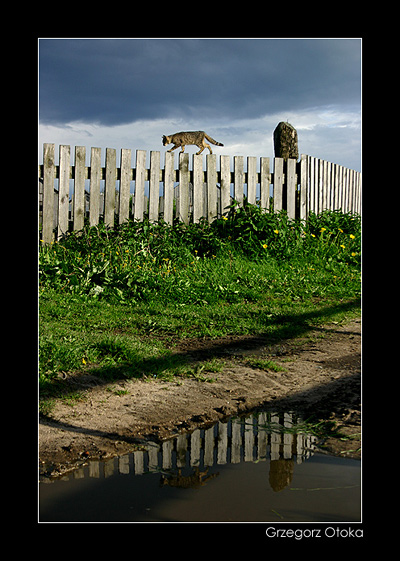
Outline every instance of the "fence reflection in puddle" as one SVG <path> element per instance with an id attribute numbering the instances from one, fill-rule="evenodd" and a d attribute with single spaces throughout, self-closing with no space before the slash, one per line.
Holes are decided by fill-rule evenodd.
<path id="1" fill-rule="evenodd" d="M 79 468 L 61 479 L 90 477 L 91 478 L 105 478 L 115 475 L 140 475 L 157 472 L 161 474 L 161 484 L 179 487 L 198 487 L 217 475 L 208 473 L 208 468 L 216 465 L 235 464 L 242 462 L 255 462 L 271 460 L 269 477 L 271 487 L 277 491 L 283 489 L 292 479 L 294 463 L 300 464 L 311 456 L 315 449 L 316 437 L 309 434 L 296 433 L 295 425 L 301 424 L 302 420 L 293 413 L 280 414 L 267 412 L 261 412 L 249 416 L 233 418 L 225 422 L 219 422 L 207 429 L 198 429 L 191 433 L 183 434 L 159 444 L 149 441 L 144 449 L 105 461 L 90 461 L 87 466 Z M 183 476 L 182 469 L 187 469 Z"/>

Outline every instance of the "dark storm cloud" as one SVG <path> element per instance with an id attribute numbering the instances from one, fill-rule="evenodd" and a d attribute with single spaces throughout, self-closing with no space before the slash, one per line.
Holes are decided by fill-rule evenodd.
<path id="1" fill-rule="evenodd" d="M 74 121 L 96 122 L 105 125 L 115 125 L 145 119 L 192 117 L 205 112 L 208 118 L 254 118 L 265 114 L 324 105 L 345 104 L 360 105 L 360 40 L 284 40 L 206 39 L 88 40 L 41 39 L 39 43 L 39 65 L 40 119 L 42 123 L 66 123 Z"/>

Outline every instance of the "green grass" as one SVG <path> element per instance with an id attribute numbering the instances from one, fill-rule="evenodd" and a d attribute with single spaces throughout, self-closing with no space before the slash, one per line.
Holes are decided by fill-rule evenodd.
<path id="1" fill-rule="evenodd" d="M 131 222 L 114 230 L 108 230 L 103 226 L 87 228 L 80 234 L 73 233 L 60 242 L 40 247 L 40 355 L 39 374 L 42 389 L 48 388 L 58 374 L 88 369 L 111 380 L 121 377 L 196 375 L 195 369 L 185 356 L 172 353 L 174 345 L 186 338 L 215 338 L 240 335 L 262 336 L 271 341 L 302 335 L 315 325 L 330 321 L 339 321 L 360 313 L 361 220 L 358 216 L 336 212 L 325 212 L 318 216 L 312 215 L 307 223 L 289 220 L 284 212 L 276 214 L 262 212 L 257 206 L 246 205 L 242 208 L 233 205 L 227 219 L 187 226 Z"/>

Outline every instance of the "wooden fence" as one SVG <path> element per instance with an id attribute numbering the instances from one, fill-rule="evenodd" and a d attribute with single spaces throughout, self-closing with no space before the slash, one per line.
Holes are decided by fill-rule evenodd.
<path id="1" fill-rule="evenodd" d="M 71 146 L 59 145 L 59 163 L 55 164 L 55 144 L 43 144 L 43 163 L 39 165 L 39 222 L 40 238 L 45 244 L 60 239 L 69 231 L 80 231 L 86 222 L 91 226 L 103 222 L 109 227 L 126 222 L 131 218 L 141 222 L 146 214 L 153 223 L 161 219 L 170 224 L 176 219 L 185 223 L 198 222 L 202 217 L 210 221 L 227 213 L 233 199 L 242 205 L 245 197 L 249 203 L 259 205 L 264 209 L 276 212 L 285 209 L 291 218 L 306 219 L 311 211 L 318 213 L 325 209 L 338 209 L 361 214 L 361 173 L 311 156 L 301 155 L 300 161 L 265 157 L 260 158 L 257 172 L 257 157 L 247 156 L 247 170 L 244 169 L 244 156 L 234 156 L 232 172 L 230 155 L 219 156 L 219 167 L 217 171 L 217 154 L 207 154 L 203 170 L 203 155 L 192 155 L 189 169 L 189 153 L 179 153 L 178 169 L 175 169 L 175 154 L 166 152 L 163 168 L 159 151 L 150 151 L 150 168 L 146 167 L 147 151 L 136 150 L 135 167 L 132 167 L 132 149 L 121 149 L 120 164 L 117 168 L 117 151 L 113 148 L 106 148 L 104 167 L 101 162 L 101 148 L 91 148 L 90 165 L 86 167 L 86 148 L 78 145 L 74 150 L 74 162 L 71 166 Z"/>
<path id="2" fill-rule="evenodd" d="M 185 433 L 159 444 L 150 442 L 145 445 L 142 450 L 103 462 L 91 461 L 88 470 L 78 469 L 71 474 L 73 478 L 90 477 L 108 477 L 119 473 L 123 474 L 140 475 L 151 472 L 170 473 L 171 477 L 169 481 L 176 486 L 195 486 L 198 482 L 196 474 L 178 479 L 174 478 L 174 474 L 180 469 L 189 468 L 200 470 L 217 465 L 264 461 L 289 460 L 300 464 L 312 456 L 315 450 L 317 438 L 309 434 L 297 434 L 292 431 L 292 426 L 303 421 L 291 412 L 280 414 L 268 412 L 262 412 L 242 418 L 232 418 L 225 422 L 219 422 L 208 429 L 197 429 L 191 433 Z"/>

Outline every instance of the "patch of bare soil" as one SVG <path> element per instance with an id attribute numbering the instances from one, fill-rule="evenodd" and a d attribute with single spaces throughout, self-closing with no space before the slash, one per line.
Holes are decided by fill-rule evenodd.
<path id="1" fill-rule="evenodd" d="M 126 380 L 110 383 L 90 375 L 72 376 L 68 382 L 72 388 L 84 393 L 84 399 L 69 401 L 58 398 L 49 416 L 39 418 L 39 460 L 41 475 L 57 475 L 75 467 L 89 458 L 101 458 L 128 453 L 148 439 L 161 440 L 203 426 L 208 426 L 223 418 L 263 408 L 278 411 L 296 411 L 305 419 L 312 415 L 318 419 L 335 421 L 337 430 L 351 439 L 328 438 L 320 442 L 320 449 L 346 457 L 360 458 L 361 436 L 361 321 L 357 319 L 343 325 L 331 324 L 315 329 L 305 337 L 284 341 L 274 346 L 267 345 L 265 339 L 249 337 L 208 341 L 184 341 L 177 350 L 195 362 L 209 360 L 212 356 L 224 357 L 224 369 L 217 373 L 200 372 L 204 378 L 182 378 L 169 382 L 149 378 Z M 271 360 L 282 367 L 284 371 L 263 370 L 250 365 L 249 357 Z"/>

